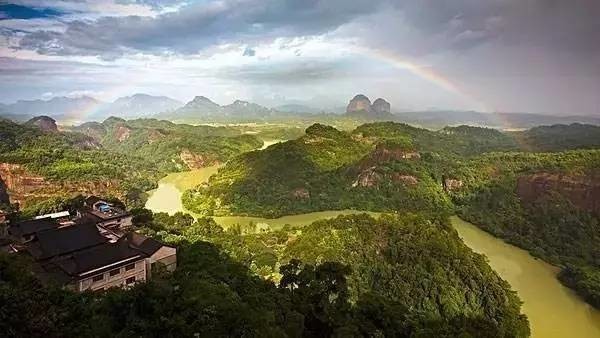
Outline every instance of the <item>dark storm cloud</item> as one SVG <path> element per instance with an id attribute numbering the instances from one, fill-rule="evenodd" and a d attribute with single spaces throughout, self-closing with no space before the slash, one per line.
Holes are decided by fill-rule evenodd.
<path id="1" fill-rule="evenodd" d="M 57 17 L 63 15 L 64 13 L 60 11 L 54 9 L 46 8 L 38 8 L 19 5 L 20 4 L 4 3 L 0 2 L 0 20 L 17 19 L 33 19 L 46 18 Z"/>
<path id="2" fill-rule="evenodd" d="M 49 61 L 27 60 L 8 57 L 0 57 L 0 79 L 5 79 L 15 77 L 22 79 L 40 78 L 56 76 L 69 76 L 69 77 L 81 75 L 91 74 L 99 72 L 104 72 L 109 69 L 114 68 L 113 66 L 108 66 L 78 62 L 64 61 Z"/>
<path id="3" fill-rule="evenodd" d="M 356 64 L 351 60 L 346 60 L 342 62 L 340 60 L 332 61 L 325 61 L 317 59 L 311 59 L 298 62 L 282 62 L 274 64 L 270 63 L 263 63 L 233 67 L 229 67 L 222 69 L 215 74 L 210 75 L 228 79 L 259 84 L 286 85 L 292 85 L 305 82 L 315 83 L 322 80 L 337 79 L 346 78 L 352 72 L 356 72 Z"/>
<path id="4" fill-rule="evenodd" d="M 104 17 L 94 21 L 84 20 L 68 22 L 65 32 L 47 31 L 32 32 L 24 36 L 18 47 L 52 55 L 96 55 L 106 58 L 114 58 L 130 52 L 193 54 L 209 46 L 222 42 L 235 42 L 244 43 L 275 38 L 314 35 L 330 32 L 347 23 L 378 13 L 392 12 L 395 16 L 387 22 L 368 22 L 352 34 L 365 35 L 374 41 L 392 48 L 403 48 L 412 54 L 425 54 L 448 50 L 468 49 L 490 41 L 506 44 L 522 44 L 596 52 L 600 49 L 600 1 L 592 0 L 494 0 L 490 1 L 464 0 L 441 1 L 433 0 L 410 1 L 402 0 L 360 0 L 356 1 L 336 0 L 323 1 L 315 0 L 227 0 L 216 2 L 207 1 L 183 6 L 176 12 L 150 17 L 131 16 L 121 17 Z M 118 3 L 158 6 L 161 2 L 151 1 L 122 0 Z"/>
<path id="5" fill-rule="evenodd" d="M 530 47 L 537 47 L 578 50 L 584 53 L 600 51 L 600 0 L 575 0 L 571 1 L 551 0 L 492 0 L 488 1 L 464 0 L 439 1 L 434 0 L 422 0 L 418 1 L 388 1 L 388 10 L 381 12 L 373 18 L 365 17 L 351 34 L 364 34 L 368 40 L 394 48 L 402 49 L 402 53 L 419 55 L 449 50 L 459 50 L 471 48 L 486 43 L 495 43 L 507 45 L 526 45 Z M 365 30 L 366 25 L 371 27 Z"/>
<path id="6" fill-rule="evenodd" d="M 42 54 L 61 55 L 95 55 L 112 57 L 132 51 L 140 51 L 152 53 L 177 53 L 188 54 L 195 53 L 204 48 L 220 42 L 243 42 L 282 37 L 314 35 L 329 31 L 358 16 L 373 12 L 377 9 L 378 0 L 361 0 L 349 2 L 344 0 L 321 1 L 317 0 L 271 0 L 267 1 L 253 0 L 232 0 L 226 1 L 198 3 L 182 7 L 179 11 L 152 17 L 129 16 L 125 17 L 104 17 L 94 21 L 73 21 L 68 23 L 65 32 L 38 31 L 24 36 L 18 48 L 35 50 Z"/>

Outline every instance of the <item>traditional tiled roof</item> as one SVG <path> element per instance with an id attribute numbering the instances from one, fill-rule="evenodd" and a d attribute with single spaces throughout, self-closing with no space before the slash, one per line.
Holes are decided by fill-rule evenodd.
<path id="1" fill-rule="evenodd" d="M 101 244 L 109 241 L 100 234 L 95 224 L 87 223 L 60 228 L 41 232 L 37 234 L 38 241 L 27 248 L 33 257 L 39 260 L 67 254 Z"/>
<path id="2" fill-rule="evenodd" d="M 58 228 L 59 224 L 55 220 L 47 218 L 42 219 L 36 219 L 28 220 L 20 222 L 13 224 L 9 227 L 9 233 L 15 236 L 25 236 L 44 231 L 53 229 Z"/>
<path id="3" fill-rule="evenodd" d="M 58 260 L 52 263 L 58 266 L 69 275 L 74 276 L 85 274 L 91 275 L 115 268 L 147 257 L 144 253 L 130 246 L 126 240 L 122 239 L 114 243 L 107 242 L 88 249 L 75 252 L 67 258 Z"/>
<path id="4" fill-rule="evenodd" d="M 158 241 L 140 234 L 132 232 L 127 235 L 127 239 L 131 245 L 140 250 L 149 256 L 153 255 L 156 252 L 161 248 L 166 245 Z"/>

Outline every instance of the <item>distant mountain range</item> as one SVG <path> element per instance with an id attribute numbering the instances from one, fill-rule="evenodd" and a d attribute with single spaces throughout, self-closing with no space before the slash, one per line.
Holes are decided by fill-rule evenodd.
<path id="1" fill-rule="evenodd" d="M 117 116 L 125 118 L 144 117 L 154 115 L 158 113 L 172 111 L 182 106 L 183 102 L 164 96 L 155 96 L 144 94 L 135 94 L 135 95 L 119 98 L 112 103 L 103 105 L 99 111 L 98 114 L 104 117 L 111 116 Z"/>
<path id="2" fill-rule="evenodd" d="M 258 104 L 240 100 L 237 100 L 228 105 L 219 105 L 208 98 L 204 96 L 196 96 L 193 100 L 189 102 L 182 107 L 171 112 L 161 113 L 156 117 L 179 121 L 188 121 L 192 120 L 210 122 L 245 122 L 262 121 L 277 118 L 285 118 L 293 117 L 294 113 L 285 112 L 270 108 L 265 107 Z"/>
<path id="3" fill-rule="evenodd" d="M 49 100 L 20 100 L 12 104 L 4 105 L 0 107 L 0 112 L 4 116 L 15 119 L 22 120 L 27 120 L 35 116 L 44 115 L 50 116 L 56 119 L 63 120 L 72 119 L 84 112 L 99 106 L 101 102 L 89 96 L 75 97 L 77 98 L 61 97 L 55 97 Z"/>
<path id="4" fill-rule="evenodd" d="M 12 104 L 4 104 L 0 105 L 0 115 L 11 119 L 25 121 L 35 116 L 44 115 L 49 116 L 60 121 L 102 120 L 109 116 L 114 115 L 130 118 L 151 116 L 161 112 L 173 110 L 184 104 L 179 101 L 163 96 L 153 96 L 145 94 L 135 94 L 135 95 L 119 98 L 113 102 L 104 102 L 88 96 L 74 97 L 57 97 L 47 100 L 20 100 Z"/>
<path id="5" fill-rule="evenodd" d="M 558 116 L 524 113 L 486 113 L 471 111 L 434 110 L 429 111 L 393 112 L 391 105 L 384 98 L 379 98 L 372 102 L 365 95 L 359 94 L 350 100 L 344 112 L 326 113 L 319 109 L 298 103 L 284 105 L 271 108 L 247 101 L 237 100 L 227 105 L 220 105 L 204 96 L 197 96 L 186 104 L 165 96 L 155 96 L 144 94 L 136 94 L 119 98 L 113 102 L 103 102 L 88 96 L 74 98 L 66 97 L 56 97 L 49 100 L 22 100 L 12 104 L 0 104 L 0 117 L 23 122 L 40 115 L 49 116 L 61 123 L 70 122 L 101 121 L 110 116 L 117 116 L 129 119 L 144 117 L 152 117 L 174 121 L 205 123 L 215 122 L 220 123 L 230 123 L 299 120 L 303 122 L 312 122 L 334 123 L 341 119 L 364 122 L 375 121 L 391 121 L 402 122 L 434 129 L 439 129 L 445 126 L 469 125 L 490 127 L 504 129 L 521 129 L 544 125 L 579 123 L 600 125 L 600 117 L 586 116 Z"/>
<path id="6" fill-rule="evenodd" d="M 396 121 L 399 121 L 415 125 L 431 128 L 441 128 L 445 126 L 470 125 L 477 126 L 483 126 L 504 129 L 524 129 L 542 125 L 549 125 L 579 123 L 596 125 L 600 125 L 600 117 L 586 116 L 559 116 L 525 113 L 486 113 L 471 111 L 430 111 L 408 112 L 399 113 L 395 114 Z"/>

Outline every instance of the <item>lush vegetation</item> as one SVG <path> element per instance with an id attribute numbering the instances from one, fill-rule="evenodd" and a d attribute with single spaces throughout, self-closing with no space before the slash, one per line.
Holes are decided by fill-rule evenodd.
<path id="1" fill-rule="evenodd" d="M 257 138 L 229 128 L 195 127 L 154 120 L 125 121 L 112 118 L 101 124 L 89 124 L 79 127 L 83 134 L 43 133 L 34 129 L 7 123 L 0 131 L 0 160 L 24 165 L 34 172 L 46 175 L 65 158 L 78 163 L 94 162 L 102 156 L 123 156 L 132 166 L 126 175 L 153 177 L 143 170 L 154 167 L 160 172 L 185 169 L 181 151 L 202 154 L 201 163 L 230 161 L 207 183 L 184 193 L 186 208 L 205 215 L 253 215 L 270 217 L 314 211 L 350 208 L 393 213 L 376 219 L 366 215 L 344 216 L 296 228 L 288 226 L 276 231 L 260 231 L 258 226 L 222 228 L 209 218 L 195 219 L 181 212 L 171 216 L 135 208 L 133 217 L 138 231 L 178 246 L 179 267 L 173 275 L 163 275 L 133 289 L 78 295 L 50 286 L 43 286 L 26 273 L 28 261 L 0 256 L 0 304 L 0 330 L 11 336 L 35 335 L 102 336 L 278 336 L 525 337 L 530 333 L 517 296 L 490 268 L 483 257 L 466 248 L 448 222 L 448 216 L 456 211 L 460 216 L 550 262 L 564 266 L 559 278 L 596 306 L 600 306 L 600 224 L 595 207 L 577 194 L 597 190 L 600 164 L 600 150 L 570 150 L 572 143 L 581 148 L 596 148 L 593 134 L 580 132 L 581 125 L 507 133 L 489 129 L 463 126 L 431 131 L 397 123 L 371 123 L 346 132 L 320 124 L 310 126 L 302 137 L 258 151 L 248 151 L 261 146 Z M 26 215 L 77 206 L 80 201 L 58 198 L 32 207 Z M 562 140 L 555 137 L 556 129 L 566 128 L 570 137 Z M 43 141 L 64 152 L 51 153 Z M 82 179 L 90 178 L 88 169 L 81 171 Z M 48 154 L 59 154 L 43 165 Z M 536 153 L 531 151 L 552 149 L 553 153 Z"/>
<path id="2" fill-rule="evenodd" d="M 101 123 L 92 122 L 81 125 L 75 129 L 95 138 L 106 149 L 123 154 L 129 154 L 143 158 L 152 163 L 159 172 L 174 172 L 226 162 L 229 159 L 242 153 L 262 147 L 262 141 L 255 136 L 242 134 L 236 129 L 224 127 L 196 126 L 181 124 L 177 124 L 167 121 L 151 119 L 141 119 L 127 121 L 112 117 Z"/>
<path id="3" fill-rule="evenodd" d="M 265 216 L 269 217 L 323 210 L 353 209 L 402 213 L 420 211 L 435 217 L 448 215 L 456 210 L 462 217 L 550 262 L 565 267 L 560 280 L 574 287 L 593 304 L 598 305 L 600 285 L 597 272 L 600 265 L 600 223 L 597 209 L 592 209 L 595 201 L 600 164 L 600 150 L 565 151 L 574 147 L 597 148 L 597 127 L 580 125 L 541 127 L 518 133 L 504 133 L 491 129 L 463 126 L 431 131 L 397 123 L 386 122 L 361 125 L 350 133 L 319 125 L 309 127 L 305 136 L 261 152 L 250 153 L 237 158 L 211 178 L 208 185 L 198 187 L 184 194 L 184 203 L 188 209 L 205 214 L 232 214 Z M 547 191 L 538 192 L 535 181 L 550 179 Z M 530 150 L 551 150 L 555 152 L 541 153 Z"/>
<path id="4" fill-rule="evenodd" d="M 102 293 L 75 294 L 51 285 L 42 285 L 30 274 L 24 274 L 30 264 L 25 257 L 0 255 L 0 300 L 4 306 L 0 308 L 0 330 L 9 336 L 194 336 L 229 337 L 233 336 L 322 337 L 330 336 L 463 337 L 527 337 L 529 332 L 526 318 L 519 313 L 520 303 L 513 291 L 489 267 L 482 256 L 475 254 L 466 247 L 448 225 L 421 215 L 387 216 L 377 220 L 365 215 L 349 216 L 316 223 L 304 229 L 287 229 L 275 232 L 241 235 L 235 228 L 225 231 L 210 219 L 195 219 L 181 213 L 171 216 L 134 209 L 136 227 L 141 231 L 178 245 L 178 268 L 174 274 L 154 274 L 151 281 L 128 290 L 113 289 Z M 271 271 L 270 279 L 259 278 L 256 273 Z"/>
<path id="5" fill-rule="evenodd" d="M 41 198 L 29 197 L 28 205 L 43 203 L 50 195 L 65 199 L 71 197 L 70 191 L 77 192 L 84 186 L 87 191 L 118 197 L 126 200 L 128 205 L 138 205 L 143 204 L 145 192 L 155 187 L 158 179 L 169 172 L 189 169 L 182 160 L 181 152 L 188 151 L 190 161 L 199 166 L 223 162 L 232 157 L 261 146 L 263 142 L 251 135 L 242 135 L 237 130 L 221 127 L 178 125 L 165 121 L 151 120 L 136 120 L 127 122 L 116 118 L 111 118 L 102 123 L 88 123 L 75 129 L 82 132 L 62 132 L 44 131 L 34 126 L 17 124 L 6 120 L 0 120 L 0 163 L 5 163 L 22 165 L 29 172 L 40 176 L 53 183 L 40 194 Z"/>
<path id="6" fill-rule="evenodd" d="M 514 140 L 496 130 L 468 127 L 449 128 L 436 132 L 396 123 L 376 123 L 364 125 L 351 132 L 340 131 L 328 126 L 316 124 L 308 128 L 305 135 L 298 139 L 273 146 L 264 151 L 249 153 L 235 159 L 211 178 L 208 186 L 201 186 L 184 194 L 184 203 L 187 208 L 200 214 L 245 214 L 271 217 L 320 210 L 356 209 L 376 211 L 406 211 L 415 210 L 451 213 L 451 204 L 440 186 L 444 167 L 452 166 L 457 156 L 470 156 L 491 150 L 509 150 L 515 148 Z"/>
<path id="7" fill-rule="evenodd" d="M 536 153 L 490 154 L 465 163 L 463 167 L 453 172 L 453 176 L 466 184 L 452 193 L 459 215 L 499 237 L 528 250 L 534 255 L 547 261 L 565 267 L 559 278 L 566 284 L 574 288 L 593 305 L 600 307 L 600 222 L 595 204 L 599 198 L 597 194 L 600 163 L 600 150 L 580 150 L 557 153 Z"/>
<path id="8" fill-rule="evenodd" d="M 77 133 L 45 132 L 37 128 L 2 120 L 0 124 L 0 163 L 19 164 L 30 172 L 55 183 L 55 190 L 51 186 L 44 194 L 46 199 L 49 193 L 60 197 L 68 190 L 78 191 L 83 184 L 93 190 L 100 190 L 104 193 L 122 197 L 131 197 L 133 201 L 138 199 L 143 193 L 154 186 L 161 173 L 155 170 L 151 162 L 147 161 L 143 158 L 128 154 L 115 153 L 102 148 L 90 137 Z"/>
<path id="9" fill-rule="evenodd" d="M 522 144 L 527 149 L 541 151 L 558 151 L 570 149 L 592 149 L 600 147 L 600 126 L 580 124 L 577 123 L 569 125 L 561 125 L 543 126 L 535 127 L 523 132 L 516 132 L 512 133 Z"/>

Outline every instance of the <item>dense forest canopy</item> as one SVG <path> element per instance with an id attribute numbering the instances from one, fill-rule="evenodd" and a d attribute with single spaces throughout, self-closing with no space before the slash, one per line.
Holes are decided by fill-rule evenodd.
<path id="1" fill-rule="evenodd" d="M 287 229 L 270 233 L 241 235 L 234 229 L 225 231 L 209 218 L 195 220 L 181 213 L 170 216 L 137 209 L 134 213 L 138 230 L 179 246 L 178 268 L 174 274 L 159 274 L 150 281 L 128 290 L 113 289 L 100 293 L 75 294 L 52 286 L 44 286 L 23 271 L 29 268 L 26 260 L 0 255 L 0 300 L 6 305 L 0 312 L 0 329 L 11 336 L 35 335 L 98 336 L 287 336 L 291 337 L 366 336 L 428 337 L 432 336 L 497 337 L 526 337 L 529 333 L 527 319 L 519 313 L 520 302 L 509 286 L 494 273 L 482 257 L 468 249 L 449 226 L 429 219 L 425 215 L 387 216 L 378 220 L 366 215 L 347 216 L 315 223 L 303 229 Z M 272 272 L 269 280 L 256 276 L 267 269 Z M 290 245 L 281 247 L 283 241 L 291 241 Z"/>
<path id="2" fill-rule="evenodd" d="M 29 274 L 17 273 L 29 267 L 29 261 L 0 255 L 0 300 L 11 305 L 0 312 L 1 329 L 12 336 L 48 334 L 141 336 L 291 336 L 524 337 L 530 335 L 527 320 L 520 312 L 520 301 L 508 284 L 492 271 L 485 259 L 465 246 L 449 224 L 448 217 L 454 213 L 564 269 L 559 278 L 595 305 L 600 304 L 600 245 L 598 211 L 586 193 L 597 188 L 600 150 L 596 150 L 595 127 L 578 125 L 558 126 L 506 133 L 491 129 L 463 126 L 431 131 L 396 122 L 368 123 L 348 132 L 320 124 L 311 125 L 301 137 L 254 152 L 263 142 L 241 128 L 180 125 L 152 119 L 130 120 L 110 118 L 102 123 L 87 123 L 69 132 L 46 132 L 34 126 L 0 121 L 0 162 L 20 164 L 32 172 L 54 181 L 83 181 L 119 178 L 144 192 L 164 173 L 190 169 L 189 162 L 203 165 L 226 163 L 207 183 L 184 193 L 183 201 L 188 209 L 206 215 L 253 215 L 270 217 L 323 210 L 355 209 L 390 213 L 377 218 L 366 215 L 345 216 L 300 227 L 287 226 L 266 232 L 234 226 L 224 230 L 210 218 L 194 218 L 181 212 L 172 216 L 143 209 L 133 209 L 136 230 L 179 247 L 179 267 L 173 275 L 165 274 L 131 290 L 111 290 L 101 293 L 74 294 L 54 286 L 42 285 Z M 82 203 L 82 197 L 55 196 L 22 210 L 21 217 L 76 207 Z M 275 127 L 264 131 L 274 139 L 281 135 L 297 135 L 295 129 Z M 571 150 L 573 143 L 587 150 Z M 564 131 L 566 138 L 556 137 Z"/>
<path id="3" fill-rule="evenodd" d="M 447 127 L 435 132 L 399 123 L 385 122 L 362 125 L 349 133 L 318 125 L 312 126 L 304 137 L 284 143 L 261 152 L 248 153 L 236 158 L 211 178 L 208 185 L 198 187 L 184 194 L 183 201 L 187 208 L 198 213 L 254 215 L 271 217 L 294 213 L 325 210 L 353 209 L 389 212 L 406 212 L 418 210 L 434 217 L 444 217 L 454 212 L 500 237 L 529 250 L 535 255 L 564 267 L 560 280 L 576 289 L 595 306 L 600 304 L 599 262 L 600 234 L 598 215 L 600 152 L 597 148 L 599 127 L 578 124 L 535 128 L 526 131 L 505 133 L 490 129 L 465 126 Z M 576 147 L 590 150 L 570 150 Z"/>
<path id="4" fill-rule="evenodd" d="M 168 173 L 224 162 L 230 158 L 261 146 L 263 141 L 251 135 L 243 135 L 235 129 L 220 127 L 177 125 L 170 122 L 150 119 L 127 121 L 117 118 L 110 118 L 102 123 L 91 122 L 75 128 L 72 132 L 63 132 L 56 129 L 44 130 L 30 123 L 20 124 L 0 119 L 0 163 L 23 166 L 27 171 L 50 182 L 43 192 L 38 193 L 44 198 L 30 197 L 29 206 L 49 197 L 71 197 L 66 188 L 77 191 L 79 186 L 84 185 L 91 191 L 97 191 L 123 198 L 136 205 L 143 204 L 143 194 L 156 186 L 158 179 Z M 61 193 L 60 187 L 65 188 Z"/>

